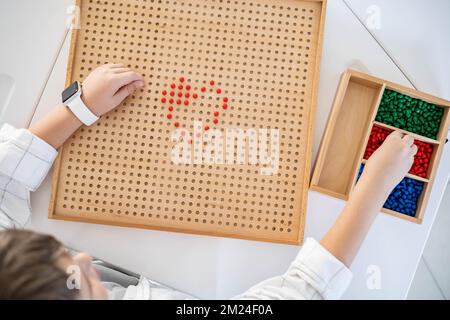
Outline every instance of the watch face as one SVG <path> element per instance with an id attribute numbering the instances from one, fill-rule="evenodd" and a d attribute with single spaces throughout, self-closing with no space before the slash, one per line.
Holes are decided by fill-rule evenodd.
<path id="1" fill-rule="evenodd" d="M 79 85 L 77 81 L 73 83 L 62 92 L 62 101 L 65 102 L 77 93 L 79 89 Z"/>

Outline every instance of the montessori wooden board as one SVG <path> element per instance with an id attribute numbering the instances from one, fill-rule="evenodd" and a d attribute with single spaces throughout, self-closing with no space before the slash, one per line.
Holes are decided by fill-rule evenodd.
<path id="1" fill-rule="evenodd" d="M 73 30 L 66 84 L 76 80 L 82 81 L 95 67 L 108 62 L 123 63 L 143 74 L 146 80 L 146 87 L 133 95 L 91 127 L 82 127 L 62 147 L 54 168 L 52 193 L 49 214 L 49 218 L 95 223 L 295 244 L 302 242 L 309 182 L 312 140 L 326 2 L 293 0 L 233 0 L 139 1 L 87 0 L 77 2 L 80 9 L 80 29 Z M 279 163 L 276 174 L 262 174 L 263 162 L 251 163 L 249 154 L 236 163 L 204 162 L 176 164 L 171 156 L 178 141 L 174 133 L 185 132 L 178 139 L 185 139 L 187 134 L 193 158 L 197 149 L 206 146 L 209 133 L 224 132 L 230 128 L 245 130 L 244 146 L 253 145 L 251 130 L 259 136 L 264 129 L 279 131 L 267 141 L 279 147 Z M 194 125 L 195 121 L 201 121 L 200 131 L 204 140 L 197 140 Z M 228 150 L 228 139 L 221 146 L 225 156 L 237 152 Z"/>

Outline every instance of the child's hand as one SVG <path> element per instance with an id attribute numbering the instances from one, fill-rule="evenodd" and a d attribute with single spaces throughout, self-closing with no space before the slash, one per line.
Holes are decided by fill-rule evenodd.
<path id="1" fill-rule="evenodd" d="M 367 177 L 368 179 L 377 181 L 378 187 L 382 189 L 385 193 L 390 193 L 397 184 L 403 179 L 410 169 L 413 163 L 414 156 L 417 152 L 417 146 L 413 144 L 414 140 L 412 136 L 408 135 L 403 135 L 395 130 L 388 136 L 384 142 L 373 154 L 366 163 L 363 175 Z"/>
<path id="2" fill-rule="evenodd" d="M 82 84 L 83 92 L 81 97 L 86 106 L 96 115 L 100 116 L 115 108 L 117 106 L 127 97 L 132 94 L 135 90 L 144 87 L 144 78 L 140 75 L 122 64 L 106 64 L 97 68 L 91 72 Z"/>

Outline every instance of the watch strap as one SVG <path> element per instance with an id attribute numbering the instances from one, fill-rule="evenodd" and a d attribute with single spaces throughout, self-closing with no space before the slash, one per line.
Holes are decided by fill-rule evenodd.
<path id="1" fill-rule="evenodd" d="M 89 110 L 89 108 L 85 105 L 80 96 L 77 97 L 67 102 L 67 106 L 82 123 L 88 126 L 89 126 L 96 122 L 99 118 L 93 113 Z"/>

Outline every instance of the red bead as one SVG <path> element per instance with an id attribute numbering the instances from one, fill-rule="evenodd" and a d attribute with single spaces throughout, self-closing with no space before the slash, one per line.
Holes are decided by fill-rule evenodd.
<path id="1" fill-rule="evenodd" d="M 174 125 L 177 129 L 179 126 L 179 122 L 175 122 Z"/>
<path id="2" fill-rule="evenodd" d="M 174 100 L 175 99 L 169 99 L 169 103 L 172 104 L 173 104 Z"/>
<path id="3" fill-rule="evenodd" d="M 418 176 L 426 178 L 427 176 L 427 172 L 431 158 L 433 149 L 433 146 L 427 143 L 417 140 L 413 143 L 418 147 L 418 151 L 414 158 L 414 162 L 411 169 L 410 168 L 410 173 Z"/>
<path id="4" fill-rule="evenodd" d="M 202 87 L 201 90 L 203 92 L 207 91 L 206 90 L 206 87 Z"/>
<path id="5" fill-rule="evenodd" d="M 174 106 L 169 106 L 168 110 L 172 112 L 174 108 L 172 107 Z"/>
<path id="6" fill-rule="evenodd" d="M 211 80 L 210 83 L 211 86 L 214 86 L 215 85 L 215 81 L 213 80 Z"/>
<path id="7" fill-rule="evenodd" d="M 368 159 L 382 143 L 385 139 L 390 133 L 391 131 L 387 130 L 377 127 L 374 126 L 370 135 L 367 147 L 366 148 L 364 155 L 364 159 Z"/>
<path id="8" fill-rule="evenodd" d="M 198 98 L 198 94 L 194 93 L 193 96 L 194 99 L 197 99 Z"/>
<path id="9" fill-rule="evenodd" d="M 187 91 L 185 94 L 186 99 L 187 98 L 191 97 L 190 96 L 190 95 Z"/>
<path id="10" fill-rule="evenodd" d="M 219 112 L 215 111 L 214 113 L 214 117 L 218 117 L 219 116 Z"/>
<path id="11" fill-rule="evenodd" d="M 180 82 L 184 82 L 185 80 L 185 78 L 184 77 L 180 77 L 179 80 Z"/>
<path id="12" fill-rule="evenodd" d="M 213 122 L 215 124 L 219 123 L 218 122 L 218 119 L 214 119 Z"/>
<path id="13" fill-rule="evenodd" d="M 167 117 L 169 120 L 172 119 L 172 114 L 168 114 Z"/>
<path id="14" fill-rule="evenodd" d="M 165 91 L 164 89 L 161 93 L 163 94 L 161 95 L 166 95 L 167 93 L 166 89 Z"/>
<path id="15" fill-rule="evenodd" d="M 223 102 L 227 103 L 228 102 L 228 98 L 226 97 L 224 97 L 223 100 Z"/>
<path id="16" fill-rule="evenodd" d="M 178 95 L 178 97 L 182 97 L 183 96 L 182 92 L 179 92 Z"/>
<path id="17" fill-rule="evenodd" d="M 162 103 L 165 103 L 167 101 L 165 97 L 164 96 L 161 100 Z"/>
<path id="18" fill-rule="evenodd" d="M 174 96 L 175 94 L 174 90 L 173 92 L 172 90 L 170 93 L 170 96 Z"/>
<path id="19" fill-rule="evenodd" d="M 182 102 L 179 98 L 176 102 L 177 105 L 181 105 Z"/>
<path id="20" fill-rule="evenodd" d="M 223 104 L 223 109 L 227 110 L 226 109 L 228 108 L 228 104 L 226 103 Z"/>
<path id="21" fill-rule="evenodd" d="M 184 103 L 185 106 L 188 106 L 189 105 L 189 101 L 187 100 L 185 100 Z"/>
<path id="22" fill-rule="evenodd" d="M 176 88 L 176 84 L 174 83 L 173 83 L 169 86 L 173 89 Z"/>
<path id="23" fill-rule="evenodd" d="M 179 90 L 182 90 L 183 89 L 183 85 L 180 84 L 178 87 Z"/>
<path id="24" fill-rule="evenodd" d="M 414 143 L 418 147 L 418 151 L 414 157 L 414 161 L 409 173 L 425 178 L 427 177 L 427 169 L 428 169 L 432 154 L 433 146 L 427 143 L 421 141 L 415 140 Z M 386 138 L 392 131 L 377 127 L 373 127 L 369 139 L 364 155 L 364 159 L 367 159 L 379 148 Z"/>
<path id="25" fill-rule="evenodd" d="M 211 128 L 207 125 L 205 125 L 204 130 L 207 131 Z"/>
<path id="26" fill-rule="evenodd" d="M 191 88 L 191 86 L 190 85 L 186 85 L 186 90 L 190 90 Z"/>
<path id="27" fill-rule="evenodd" d="M 219 94 L 223 91 L 219 88 L 216 90 L 217 94 Z"/>

